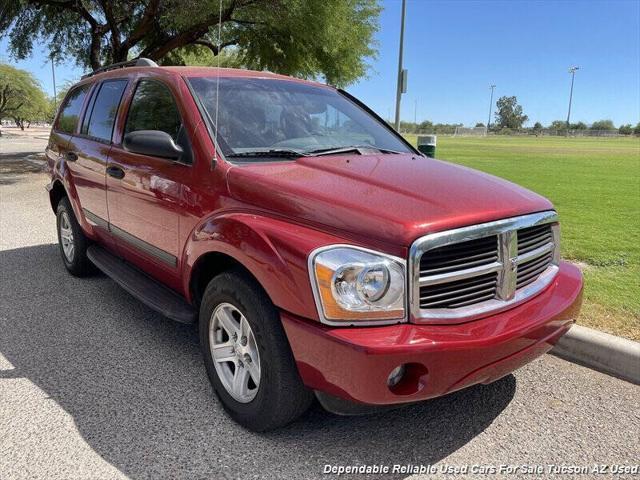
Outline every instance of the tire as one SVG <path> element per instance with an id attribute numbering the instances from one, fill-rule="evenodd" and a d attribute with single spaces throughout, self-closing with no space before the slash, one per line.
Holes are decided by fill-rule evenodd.
<path id="1" fill-rule="evenodd" d="M 298 372 L 277 310 L 257 282 L 242 270 L 233 270 L 214 277 L 206 288 L 201 304 L 199 322 L 200 343 L 207 373 L 217 396 L 228 413 L 237 423 L 250 430 L 260 432 L 274 429 L 288 424 L 303 414 L 311 404 L 314 395 L 303 384 Z M 238 343 L 221 327 L 224 312 L 231 315 L 237 324 L 243 325 L 241 318 L 245 319 L 250 329 L 247 335 L 242 333 Z M 228 383 L 234 383 L 236 370 L 247 377 L 246 398 L 238 398 Z M 229 344 L 234 347 L 222 354 L 239 360 L 244 366 L 236 366 L 235 361 L 214 361 L 211 345 L 227 349 L 224 345 Z M 259 373 L 259 383 L 254 382 L 256 359 Z M 246 326 L 237 331 L 247 332 Z M 247 344 L 242 343 L 243 338 L 248 338 Z M 252 346 L 257 347 L 257 356 Z M 228 379 L 231 372 L 233 380 Z M 221 350 L 217 350 L 219 359 Z"/>
<path id="2" fill-rule="evenodd" d="M 86 254 L 87 247 L 89 246 L 89 240 L 85 235 L 78 223 L 68 198 L 64 197 L 59 201 L 56 212 L 57 222 L 56 221 L 59 248 L 63 262 L 67 270 L 73 275 L 79 277 L 83 277 L 93 273 L 94 268 Z M 68 244 L 72 246 L 71 250 L 67 249 Z"/>

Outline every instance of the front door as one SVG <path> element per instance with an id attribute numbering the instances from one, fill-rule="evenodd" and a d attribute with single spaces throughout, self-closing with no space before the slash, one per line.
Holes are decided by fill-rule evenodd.
<path id="1" fill-rule="evenodd" d="M 169 285 L 179 289 L 179 277 L 178 270 L 181 245 L 179 240 L 180 212 L 184 210 L 184 184 L 190 182 L 191 168 L 191 149 L 175 99 L 169 87 L 160 81 L 145 78 L 139 81 L 135 89 L 124 124 L 123 137 L 128 133 L 141 130 L 159 130 L 167 133 L 187 152 L 181 162 L 128 152 L 120 143 L 112 147 L 107 170 L 107 199 L 111 232 L 117 240 L 120 250 L 128 260 L 154 276 L 160 277 Z"/>

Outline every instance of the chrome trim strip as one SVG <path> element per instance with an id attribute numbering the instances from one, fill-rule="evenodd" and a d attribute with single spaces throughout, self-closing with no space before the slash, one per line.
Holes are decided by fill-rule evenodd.
<path id="1" fill-rule="evenodd" d="M 549 242 L 546 244 L 541 246 L 536 249 L 521 255 L 517 255 L 517 261 L 518 265 L 522 263 L 530 261 L 543 256 L 550 253 L 554 250 L 554 242 Z"/>
<path id="2" fill-rule="evenodd" d="M 555 211 L 545 211 L 446 231 L 433 233 L 417 239 L 410 247 L 408 263 L 408 289 L 411 320 L 416 323 L 459 323 L 481 317 L 489 313 L 496 313 L 512 307 L 541 292 L 554 278 L 559 268 L 559 233 L 558 216 Z M 498 249 L 499 261 L 488 265 L 451 273 L 448 278 L 439 278 L 448 274 L 428 277 L 420 277 L 420 260 L 423 253 L 435 248 L 494 235 L 498 235 Z M 477 276 L 492 271 L 498 271 L 497 297 L 470 306 L 448 309 L 420 309 L 420 287 L 428 284 L 436 276 L 439 283 Z M 517 231 L 524 228 L 552 223 L 553 241 L 521 256 L 517 256 Z M 551 264 L 536 281 L 516 290 L 517 272 L 518 264 L 538 257 L 553 251 Z M 466 275 L 474 270 L 479 273 Z"/>
<path id="3" fill-rule="evenodd" d="M 408 322 L 409 308 L 407 301 L 406 281 L 405 283 L 404 302 L 405 314 L 403 318 L 380 320 L 346 320 L 342 321 L 336 320 L 330 320 L 325 317 L 322 305 L 315 275 L 314 262 L 315 257 L 321 252 L 339 247 L 350 248 L 389 258 L 401 264 L 404 268 L 406 280 L 407 274 L 407 269 L 406 260 L 401 258 L 378 251 L 348 244 L 332 244 L 314 249 L 308 256 L 307 263 L 307 267 L 312 289 L 314 300 L 318 314 L 321 323 L 332 326 L 342 326 L 346 327 L 353 326 L 376 326 L 389 325 Z"/>
<path id="4" fill-rule="evenodd" d="M 500 263 L 500 268 L 498 274 L 496 293 L 499 299 L 505 301 L 511 300 L 515 295 L 517 276 L 517 263 L 512 260 L 517 257 L 518 247 L 517 236 L 516 231 L 508 231 L 498 236 L 498 258 L 504 260 L 507 264 Z"/>
<path id="5" fill-rule="evenodd" d="M 493 263 L 470 268 L 453 272 L 421 277 L 419 279 L 419 286 L 433 285 L 451 282 L 458 280 L 474 277 L 498 271 L 502 267 L 502 263 L 498 262 L 493 262 Z"/>

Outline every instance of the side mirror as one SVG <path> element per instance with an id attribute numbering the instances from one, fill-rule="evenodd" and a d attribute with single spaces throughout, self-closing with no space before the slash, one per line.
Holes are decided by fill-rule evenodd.
<path id="1" fill-rule="evenodd" d="M 125 149 L 131 152 L 146 155 L 164 158 L 179 161 L 183 154 L 183 149 L 175 143 L 171 136 L 165 132 L 157 130 L 141 130 L 127 133 L 124 138 L 123 145 Z"/>

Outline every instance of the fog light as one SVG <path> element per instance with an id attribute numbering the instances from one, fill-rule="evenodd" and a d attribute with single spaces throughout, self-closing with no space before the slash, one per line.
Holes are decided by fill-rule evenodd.
<path id="1" fill-rule="evenodd" d="M 389 387 L 391 388 L 395 386 L 399 383 L 403 376 L 405 372 L 405 365 L 401 365 L 392 370 L 388 377 L 388 381 L 387 382 Z"/>

